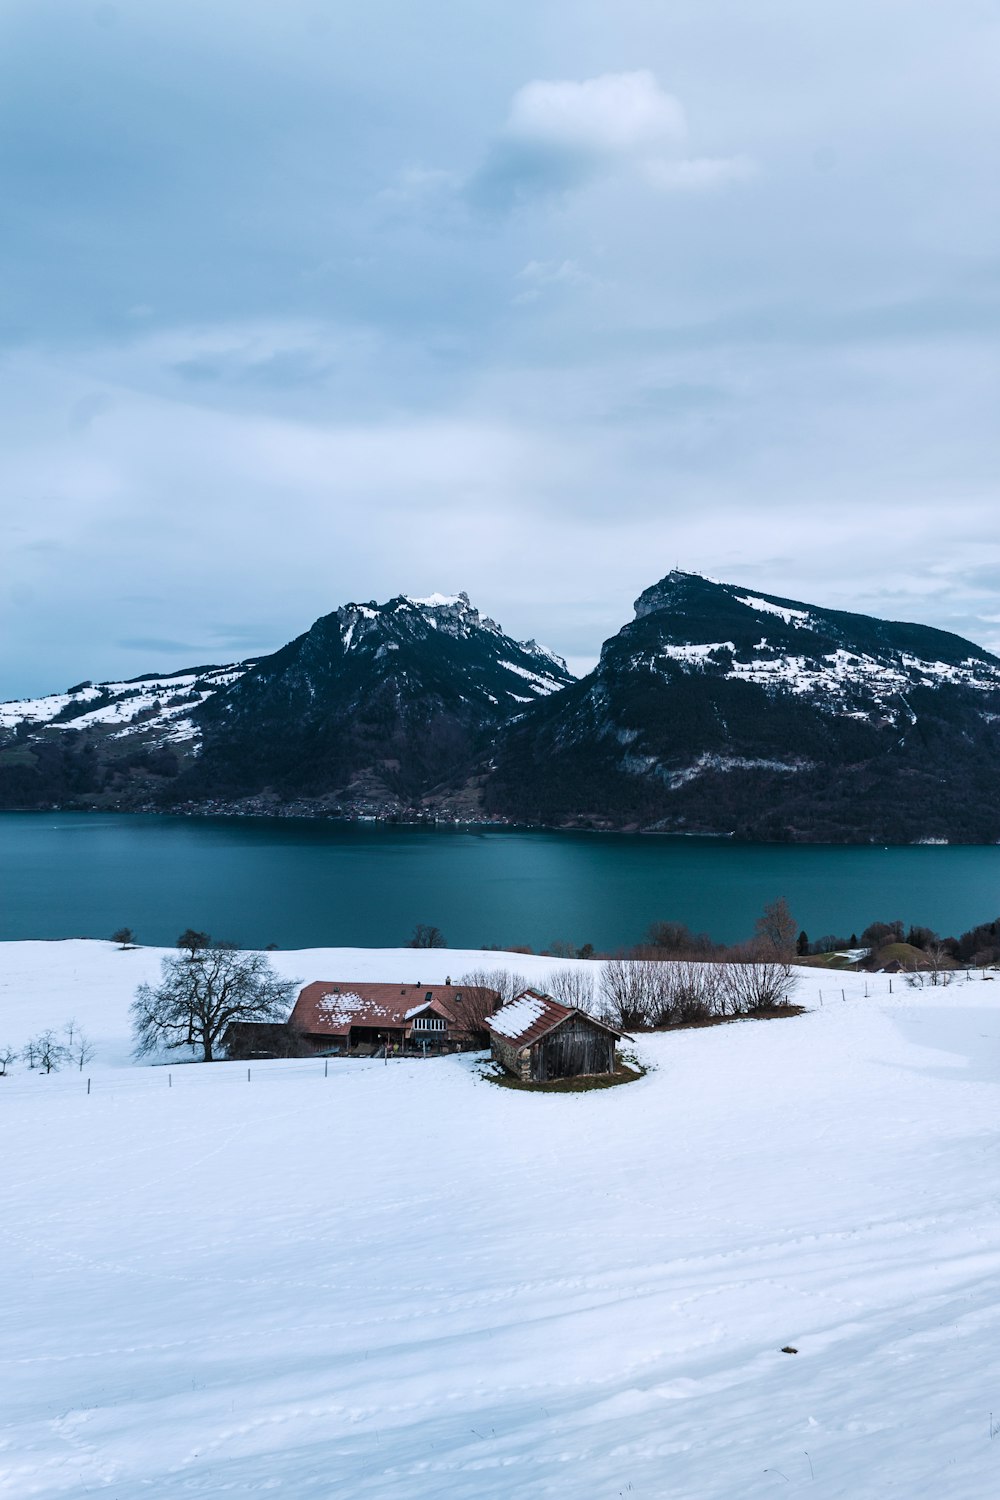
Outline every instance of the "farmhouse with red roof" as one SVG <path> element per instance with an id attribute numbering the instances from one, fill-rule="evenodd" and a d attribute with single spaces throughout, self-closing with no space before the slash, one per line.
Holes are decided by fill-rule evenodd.
<path id="1" fill-rule="evenodd" d="M 367 983 L 348 981 L 316 981 L 302 988 L 290 1017 L 290 1024 L 313 1050 L 320 1053 L 374 1051 L 387 1047 L 390 1052 L 452 1051 L 475 1046 L 485 1017 L 500 1001 L 498 992 L 462 985 Z"/>

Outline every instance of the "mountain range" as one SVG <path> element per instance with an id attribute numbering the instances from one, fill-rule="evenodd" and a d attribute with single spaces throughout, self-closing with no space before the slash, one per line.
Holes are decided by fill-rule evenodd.
<path id="1" fill-rule="evenodd" d="M 0 806 L 85 806 L 199 811 L 290 812 L 346 817 L 444 818 L 568 827 L 732 835 L 745 840 L 991 842 L 1000 839 L 1000 658 L 949 632 L 823 608 L 674 570 L 638 598 L 634 618 L 603 646 L 597 668 L 577 681 L 560 658 L 532 641 L 518 643 L 475 609 L 465 594 L 342 606 L 272 656 L 119 683 L 79 683 L 64 693 L 0 706 Z"/>

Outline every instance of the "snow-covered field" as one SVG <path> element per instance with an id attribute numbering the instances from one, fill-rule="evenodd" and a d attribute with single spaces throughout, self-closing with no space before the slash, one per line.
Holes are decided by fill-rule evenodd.
<path id="1" fill-rule="evenodd" d="M 798 1019 L 730 1025 L 643 1040 L 638 1051 L 653 1070 L 636 1085 L 586 1095 L 534 1095 L 493 1087 L 468 1057 L 407 1062 L 278 1063 L 186 1068 L 129 1065 L 126 1008 L 136 982 L 156 974 L 157 952 L 73 942 L 0 945 L 0 1042 L 76 1017 L 100 1048 L 89 1075 L 15 1073 L 0 1084 L 4 1148 L 0 1333 L 0 1494 L 15 1496 L 214 1496 L 274 1492 L 292 1497 L 566 1497 L 573 1500 L 731 1500 L 767 1496 L 984 1500 L 1000 1491 L 1000 984 L 977 981 L 919 994 L 882 978 L 866 1000 L 862 980 L 807 972 L 799 998 L 816 1008 Z M 303 978 L 442 979 L 497 954 L 329 951 L 273 955 L 282 971 Z M 508 960 L 535 981 L 553 964 L 516 955 Z"/>

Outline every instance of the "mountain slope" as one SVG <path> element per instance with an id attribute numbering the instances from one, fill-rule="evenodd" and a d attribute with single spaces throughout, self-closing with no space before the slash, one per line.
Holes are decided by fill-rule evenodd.
<path id="1" fill-rule="evenodd" d="M 375 804 L 411 804 L 442 783 L 462 778 L 502 722 L 573 680 L 564 662 L 533 642 L 516 642 L 460 595 L 417 599 L 399 596 L 383 604 L 349 604 L 318 620 L 311 629 L 268 658 L 263 658 L 195 714 L 204 747 L 196 765 L 177 781 L 176 796 L 246 796 L 267 789 L 283 797 L 332 797 Z"/>
<path id="2" fill-rule="evenodd" d="M 736 834 L 744 838 L 903 841 L 923 838 L 1000 839 L 1000 660 L 950 632 L 824 609 L 675 571 L 639 597 L 635 618 L 605 645 L 595 671 L 509 728 L 502 739 L 487 796 L 487 809 L 507 817 L 562 824 Z"/>

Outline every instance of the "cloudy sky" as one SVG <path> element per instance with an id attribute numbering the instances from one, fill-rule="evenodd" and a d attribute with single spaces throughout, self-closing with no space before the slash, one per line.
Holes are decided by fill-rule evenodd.
<path id="1" fill-rule="evenodd" d="M 1000 0 L 843 0 L 831 7 L 786 0 L 420 0 L 0 0 L 0 488 L 3 534 L 0 592 L 0 697 L 272 650 L 342 601 L 462 589 L 514 634 L 539 637 L 583 668 L 646 586 L 675 565 L 793 597 L 945 625 L 1000 649 L 1000 173 Z"/>

